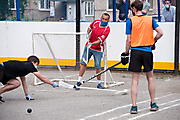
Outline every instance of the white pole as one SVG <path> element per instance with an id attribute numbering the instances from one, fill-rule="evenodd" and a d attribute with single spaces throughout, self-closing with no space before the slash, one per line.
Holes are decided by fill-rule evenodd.
<path id="1" fill-rule="evenodd" d="M 105 41 L 104 46 L 105 44 L 104 57 L 104 70 L 107 69 L 107 45 Z M 104 74 L 104 88 L 107 88 L 107 84 L 106 71 Z"/>
<path id="2" fill-rule="evenodd" d="M 51 53 L 56 63 L 58 68 L 62 75 L 65 81 L 65 79 L 64 75 L 61 69 L 55 56 L 52 50 L 50 45 L 47 40 L 44 34 L 43 33 L 44 39 L 46 42 Z"/>

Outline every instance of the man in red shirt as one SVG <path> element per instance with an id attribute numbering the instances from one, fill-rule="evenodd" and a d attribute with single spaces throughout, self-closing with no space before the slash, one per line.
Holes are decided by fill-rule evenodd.
<path id="1" fill-rule="evenodd" d="M 85 46 L 82 58 L 81 59 L 81 65 L 79 73 L 79 77 L 78 79 L 77 86 L 80 86 L 82 82 L 81 80 L 84 73 L 87 65 L 83 60 L 83 58 L 87 58 L 87 47 L 89 50 L 88 55 L 88 59 L 87 61 L 86 59 L 87 63 L 93 54 L 95 64 L 96 72 L 97 73 L 101 72 L 101 60 L 103 56 L 104 47 L 104 43 L 109 34 L 110 30 L 110 28 L 108 24 L 110 17 L 111 16 L 107 13 L 103 13 L 101 17 L 101 20 L 96 20 L 92 22 L 88 28 L 87 33 L 87 37 L 89 40 L 90 41 L 86 43 Z M 98 76 L 97 77 L 97 88 L 101 89 L 105 89 L 101 86 L 101 75 L 100 75 Z M 75 88 L 78 89 L 80 88 Z"/>

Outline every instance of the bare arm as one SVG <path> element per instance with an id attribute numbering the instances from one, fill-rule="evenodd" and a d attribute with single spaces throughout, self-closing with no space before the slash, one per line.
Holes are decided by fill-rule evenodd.
<path id="1" fill-rule="evenodd" d="M 91 32 L 92 30 L 88 27 L 86 35 L 86 38 L 89 39 L 91 38 Z"/>
<path id="2" fill-rule="evenodd" d="M 131 45 L 131 35 L 127 35 L 126 46 L 125 54 L 129 53 L 129 52 Z"/>
<path id="3" fill-rule="evenodd" d="M 87 45 L 87 47 L 89 47 L 90 49 L 91 45 L 96 45 L 100 43 L 101 42 L 98 38 L 98 40 L 92 43 L 89 42 Z"/>
<path id="4" fill-rule="evenodd" d="M 39 78 L 42 82 L 52 85 L 54 83 L 48 79 L 40 74 L 39 72 L 33 72 L 34 75 Z"/>
<path id="5" fill-rule="evenodd" d="M 88 34 L 92 31 L 91 30 L 88 26 L 87 32 Z"/>
<path id="6" fill-rule="evenodd" d="M 91 38 L 91 34 L 90 34 L 92 30 L 88 27 L 87 32 L 89 40 Z M 86 46 L 88 47 L 90 44 L 95 45 L 100 43 L 100 40 L 98 40 L 92 43 L 88 42 L 90 43 Z"/>
<path id="7" fill-rule="evenodd" d="M 156 41 L 162 37 L 163 36 L 163 32 L 161 28 L 159 27 L 158 26 L 155 30 L 157 33 L 154 39 Z"/>
<path id="8" fill-rule="evenodd" d="M 100 40 L 98 40 L 92 43 L 89 42 L 89 43 L 87 46 L 91 45 L 90 44 L 95 45 L 100 43 Z M 91 29 L 89 28 L 88 27 L 87 32 L 90 39 L 91 37 L 90 32 L 91 34 Z"/>
<path id="9" fill-rule="evenodd" d="M 100 43 L 101 42 L 98 38 L 98 40 L 92 43 L 92 45 L 96 45 Z"/>
<path id="10" fill-rule="evenodd" d="M 25 95 L 29 94 L 28 93 L 27 83 L 26 80 L 25 76 L 21 77 L 20 77 L 22 84 Z"/>
<path id="11" fill-rule="evenodd" d="M 118 15 L 117 13 L 118 19 L 118 21 L 122 21 L 119 19 L 119 9 L 118 11 Z"/>
<path id="12" fill-rule="evenodd" d="M 130 18 L 131 12 L 131 10 L 128 10 L 128 18 Z"/>
<path id="13" fill-rule="evenodd" d="M 143 12 L 141 13 L 146 14 L 147 13 L 147 9 L 145 9 L 141 11 Z"/>

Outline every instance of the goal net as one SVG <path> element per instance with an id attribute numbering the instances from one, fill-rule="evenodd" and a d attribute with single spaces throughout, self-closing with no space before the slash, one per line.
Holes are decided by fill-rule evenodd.
<path id="1" fill-rule="evenodd" d="M 81 57 L 83 52 L 84 46 L 87 41 L 86 36 L 86 32 L 74 33 L 76 32 L 52 32 L 54 33 L 48 32 L 36 32 L 31 36 L 33 37 L 32 40 L 33 54 L 39 57 L 40 59 L 40 66 L 49 67 L 54 67 L 59 73 L 59 74 L 54 80 L 53 78 L 51 79 L 48 77 L 51 81 L 58 80 L 68 81 L 67 77 L 65 76 L 63 70 L 60 68 L 65 67 L 75 67 L 77 63 L 76 58 L 76 54 L 79 53 L 80 53 L 80 59 Z M 104 69 L 108 68 L 107 63 L 107 46 L 104 53 L 104 59 L 103 57 L 104 63 Z M 79 35 L 80 37 L 80 51 L 77 51 L 76 46 L 76 35 Z M 43 83 L 35 77 L 33 79 L 33 85 L 38 85 Z M 106 73 L 105 73 L 103 78 L 104 82 L 104 87 L 107 87 L 106 82 Z M 94 63 L 93 61 L 93 58 L 91 58 L 89 63 Z M 114 83 L 111 73 L 108 71 L 113 82 Z M 92 64 L 93 65 L 90 64 L 90 67 L 94 67 L 94 65 Z"/>

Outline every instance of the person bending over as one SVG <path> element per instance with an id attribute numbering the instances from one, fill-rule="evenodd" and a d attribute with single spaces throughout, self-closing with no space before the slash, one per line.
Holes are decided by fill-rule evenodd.
<path id="1" fill-rule="evenodd" d="M 32 73 L 42 81 L 45 83 L 52 85 L 54 87 L 58 87 L 60 86 L 56 83 L 51 81 L 45 77 L 40 74 L 37 69 L 36 69 L 40 62 L 38 58 L 39 57 L 33 56 L 29 56 L 27 60 L 28 61 L 23 61 L 11 60 L 4 62 L 0 63 L 0 82 L 5 86 L 0 89 L 0 103 L 6 102 L 2 99 L 2 98 L 1 94 L 6 92 L 9 91 L 13 90 L 17 88 L 22 84 L 26 99 L 29 100 L 35 100 L 29 94 L 25 76 L 30 73 Z M 21 81 L 21 82 L 16 78 L 19 77 Z"/>

